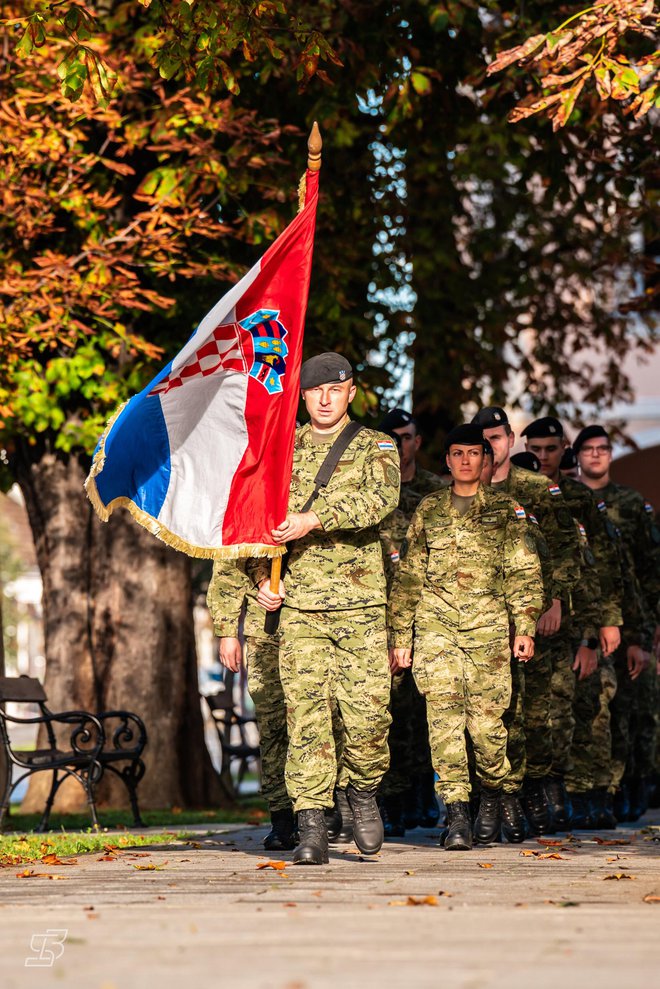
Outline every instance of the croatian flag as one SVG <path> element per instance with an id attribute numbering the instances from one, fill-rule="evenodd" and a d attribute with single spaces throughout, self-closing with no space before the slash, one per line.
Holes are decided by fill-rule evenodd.
<path id="1" fill-rule="evenodd" d="M 306 171 L 305 206 L 254 267 L 209 311 L 182 350 L 148 385 L 115 413 L 99 442 L 85 488 L 101 520 L 107 520 L 118 505 L 127 508 L 136 520 L 166 543 L 195 557 L 281 556 L 283 549 L 274 545 L 270 533 L 286 516 L 291 472 L 305 315 L 310 281 L 318 190 L 318 172 Z"/>

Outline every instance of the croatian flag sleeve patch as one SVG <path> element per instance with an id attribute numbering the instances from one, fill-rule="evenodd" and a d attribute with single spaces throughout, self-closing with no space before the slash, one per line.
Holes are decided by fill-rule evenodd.
<path id="1" fill-rule="evenodd" d="M 550 494 L 554 496 L 561 495 L 561 491 L 558 485 L 553 484 L 548 487 Z"/>
<path id="2" fill-rule="evenodd" d="M 378 448 L 381 450 L 396 450 L 395 444 L 391 441 L 387 440 L 385 441 L 378 441 Z"/>
<path id="3" fill-rule="evenodd" d="M 526 514 L 524 509 L 521 505 L 516 505 L 515 508 L 515 513 L 518 519 L 524 519 L 526 518 Z"/>

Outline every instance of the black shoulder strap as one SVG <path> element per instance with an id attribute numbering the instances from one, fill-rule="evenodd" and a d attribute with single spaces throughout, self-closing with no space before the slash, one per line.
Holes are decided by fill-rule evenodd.
<path id="1" fill-rule="evenodd" d="M 308 511 L 321 490 L 328 484 L 342 456 L 352 441 L 364 427 L 359 423 L 351 421 L 344 428 L 332 445 L 318 471 L 314 481 L 314 489 L 302 508 L 301 512 Z"/>
<path id="2" fill-rule="evenodd" d="M 352 441 L 364 427 L 359 423 L 350 421 L 344 428 L 332 445 L 320 467 L 315 477 L 313 490 L 300 511 L 308 512 L 321 490 L 327 486 L 342 456 Z M 274 612 L 268 612 L 265 617 L 264 629 L 267 634 L 274 634 L 279 626 L 281 608 Z M 281 573 L 281 577 L 284 578 L 287 570 L 291 552 L 295 544 L 295 540 L 287 545 L 287 552 L 283 559 Z"/>

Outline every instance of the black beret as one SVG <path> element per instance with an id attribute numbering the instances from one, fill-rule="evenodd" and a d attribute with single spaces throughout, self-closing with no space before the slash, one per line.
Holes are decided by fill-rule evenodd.
<path id="1" fill-rule="evenodd" d="M 472 419 L 472 423 L 479 425 L 482 429 L 493 428 L 507 424 L 509 422 L 507 414 L 502 408 L 493 406 L 480 409 Z"/>
<path id="2" fill-rule="evenodd" d="M 574 451 L 572 447 L 567 447 L 565 450 L 560 463 L 560 470 L 565 471 L 574 469 L 577 465 L 577 459 Z"/>
<path id="3" fill-rule="evenodd" d="M 383 432 L 388 432 L 392 430 L 404 427 L 412 423 L 416 426 L 416 421 L 411 413 L 401 408 L 396 408 L 391 410 L 384 416 L 379 425 L 378 429 Z"/>
<path id="4" fill-rule="evenodd" d="M 551 416 L 548 416 L 537 419 L 531 423 L 522 430 L 521 435 L 530 439 L 535 438 L 563 438 L 563 428 L 559 420 Z"/>
<path id="5" fill-rule="evenodd" d="M 517 466 L 527 470 L 539 473 L 541 469 L 540 461 L 533 453 L 526 451 L 515 454 L 511 458 L 511 462 Z"/>
<path id="6" fill-rule="evenodd" d="M 605 438 L 609 443 L 609 435 L 602 425 L 591 425 L 582 429 L 573 442 L 573 448 L 576 454 L 578 454 L 583 444 L 587 441 L 596 438 Z"/>
<path id="7" fill-rule="evenodd" d="M 325 384 L 342 383 L 354 377 L 351 365 L 342 355 L 332 352 L 328 352 L 312 357 L 303 363 L 300 376 L 300 389 L 305 390 Z"/>
<path id="8" fill-rule="evenodd" d="M 481 426 L 470 424 L 462 424 L 453 428 L 446 437 L 445 442 L 445 449 L 447 453 L 452 445 L 479 446 L 486 452 L 485 442 Z"/>

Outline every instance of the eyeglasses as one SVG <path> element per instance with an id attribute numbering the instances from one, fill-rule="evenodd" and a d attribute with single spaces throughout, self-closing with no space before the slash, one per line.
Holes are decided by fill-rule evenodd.
<path id="1" fill-rule="evenodd" d="M 608 445 L 601 445 L 599 446 L 583 446 L 580 452 L 587 455 L 594 456 L 604 456 L 611 452 L 611 447 Z"/>

